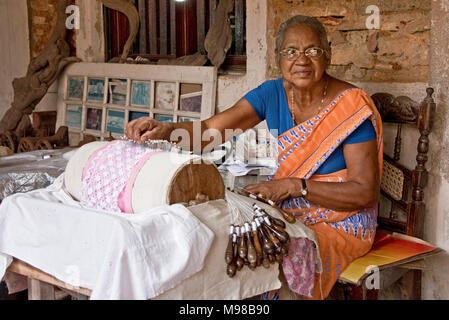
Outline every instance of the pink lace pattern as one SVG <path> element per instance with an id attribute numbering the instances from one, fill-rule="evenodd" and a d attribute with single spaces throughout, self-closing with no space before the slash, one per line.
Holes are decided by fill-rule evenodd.
<path id="1" fill-rule="evenodd" d="M 291 238 L 289 248 L 289 253 L 287 257 L 284 257 L 283 264 L 283 271 L 290 289 L 291 290 L 301 295 L 308 297 L 312 297 L 314 285 L 316 265 L 315 256 L 315 245 L 313 241 L 305 238 Z"/>
<path id="2" fill-rule="evenodd" d="M 123 212 L 132 213 L 131 198 L 130 192 L 132 188 L 124 188 L 135 182 L 129 178 L 135 178 L 135 171 L 141 169 L 136 167 L 138 164 L 143 165 L 143 158 L 149 157 L 156 152 L 161 152 L 144 147 L 140 145 L 120 140 L 116 140 L 99 149 L 91 155 L 83 171 L 81 204 L 83 207 L 113 212 Z M 124 194 L 125 189 L 127 190 L 129 194 Z"/>

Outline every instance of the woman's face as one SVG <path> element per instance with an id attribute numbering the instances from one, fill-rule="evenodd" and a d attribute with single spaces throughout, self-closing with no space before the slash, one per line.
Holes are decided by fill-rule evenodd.
<path id="1" fill-rule="evenodd" d="M 308 58 L 303 53 L 295 60 L 289 60 L 285 57 L 281 55 L 280 58 L 280 68 L 284 78 L 286 80 L 298 88 L 309 88 L 319 83 L 324 73 L 327 66 L 327 59 L 325 53 L 319 58 Z M 292 25 L 285 30 L 283 41 L 279 50 L 283 50 L 287 48 L 293 48 L 303 52 L 308 48 L 315 47 L 322 47 L 318 36 L 314 30 L 308 25 Z"/>

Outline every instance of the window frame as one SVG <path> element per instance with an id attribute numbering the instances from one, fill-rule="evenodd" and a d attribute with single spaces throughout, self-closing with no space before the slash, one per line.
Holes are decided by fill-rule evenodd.
<path id="1" fill-rule="evenodd" d="M 110 110 L 124 112 L 124 127 L 129 121 L 130 112 L 143 112 L 152 117 L 156 115 L 163 115 L 172 116 L 174 123 L 183 118 L 193 118 L 199 120 L 204 120 L 215 114 L 217 79 L 217 68 L 209 66 L 182 66 L 140 65 L 80 62 L 72 64 L 65 68 L 59 84 L 57 127 L 67 125 L 69 129 L 70 145 L 76 145 L 84 139 L 85 135 L 90 135 L 104 140 L 111 135 L 116 139 L 124 134 L 118 133 L 110 133 L 107 129 L 107 117 Z M 183 97 L 191 98 L 192 94 L 182 95 L 182 84 L 190 84 L 201 85 L 201 110 L 197 112 L 181 110 L 181 101 Z M 155 100 L 157 96 L 156 87 L 157 83 L 175 83 L 175 88 L 173 109 L 163 109 L 157 108 Z M 110 79 L 126 79 L 126 101 L 124 105 L 110 103 L 109 85 Z M 144 106 L 132 103 L 132 90 L 133 82 L 145 82 L 150 83 L 149 104 Z M 92 130 L 87 127 L 88 108 L 101 109 L 100 130 Z M 89 99 L 89 79 L 98 79 L 104 81 L 102 97 L 98 99 Z M 80 111 L 80 127 L 67 124 L 67 110 L 71 107 L 81 107 Z M 75 98 L 70 97 L 69 80 L 74 78 L 82 81 L 82 87 Z"/>
<path id="2" fill-rule="evenodd" d="M 138 10 L 138 3 L 146 3 L 145 12 L 139 11 L 141 23 L 139 33 L 130 52 L 130 57 L 142 56 L 150 60 L 150 63 L 156 63 L 159 59 L 176 58 L 200 52 L 205 55 L 204 42 L 198 38 L 205 38 L 209 27 L 213 23 L 214 15 L 210 9 L 216 9 L 218 0 L 200 0 L 180 2 L 161 0 L 133 0 Z M 128 27 L 126 17 L 121 13 L 103 6 L 105 47 L 106 62 L 120 56 L 127 38 Z M 234 40 L 223 64 L 223 69 L 246 69 L 246 0 L 235 0 L 234 10 L 230 15 L 231 23 L 234 22 L 234 26 L 230 25 L 235 35 L 235 25 L 239 28 L 240 39 Z M 156 19 L 151 26 L 146 23 L 149 19 L 149 10 L 153 8 L 155 3 L 157 11 L 160 3 L 165 1 L 166 5 L 163 11 L 169 9 L 167 13 L 168 23 L 161 23 L 160 19 Z M 160 28 L 165 28 L 167 45 L 164 50 L 160 51 Z M 150 39 L 150 28 L 156 31 L 157 39 Z M 197 20 L 193 13 L 204 14 L 204 19 Z M 112 18 L 117 21 L 115 26 L 116 32 L 113 31 Z M 236 19 L 233 13 L 237 10 L 241 15 Z M 122 42 L 118 46 L 110 47 L 116 41 Z M 237 54 L 231 50 L 236 48 L 241 54 Z M 175 18 L 176 33 L 172 27 Z M 141 52 L 140 47 L 145 48 L 145 52 Z M 171 41 L 175 37 L 176 45 Z M 141 36 L 144 31 L 147 37 Z M 196 6 L 197 2 L 204 5 Z M 193 24 L 197 28 L 190 28 Z M 176 36 L 180 34 L 184 35 L 182 37 Z M 177 54 L 172 54 L 174 49 Z M 149 3 L 154 4 L 149 7 Z M 193 42 L 197 46 L 192 46 Z M 172 13 L 175 8 L 175 14 Z M 153 17 L 157 15 L 153 13 Z"/>

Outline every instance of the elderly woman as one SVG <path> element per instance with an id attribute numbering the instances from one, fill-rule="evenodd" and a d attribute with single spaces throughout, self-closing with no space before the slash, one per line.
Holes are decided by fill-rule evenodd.
<path id="1" fill-rule="evenodd" d="M 319 246 L 323 272 L 316 275 L 313 298 L 322 299 L 327 297 L 340 274 L 350 262 L 370 251 L 375 234 L 382 158 L 382 130 L 380 117 L 370 97 L 361 89 L 327 74 L 326 69 L 330 63 L 331 52 L 324 27 L 317 19 L 303 16 L 295 16 L 282 24 L 276 39 L 276 52 L 282 78 L 267 81 L 247 94 L 229 109 L 201 122 L 201 130 L 214 129 L 224 133 L 226 129 L 250 129 L 265 119 L 270 130 L 278 130 L 278 169 L 270 181 L 246 186 L 245 190 L 276 202 L 285 210 L 291 212 L 306 225 L 315 231 Z M 130 137 L 139 141 L 150 139 L 169 139 L 174 129 L 182 128 L 188 130 L 193 137 L 193 123 L 161 123 L 149 118 L 140 118 L 129 123 L 125 132 Z"/>

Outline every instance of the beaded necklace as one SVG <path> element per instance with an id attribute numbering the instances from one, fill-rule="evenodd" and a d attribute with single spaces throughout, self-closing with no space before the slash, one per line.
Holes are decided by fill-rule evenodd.
<path id="1" fill-rule="evenodd" d="M 294 96 L 294 91 L 292 87 L 291 94 L 291 103 L 289 107 L 293 121 L 293 122 L 295 126 L 297 125 L 293 108 L 294 105 L 295 107 Z M 325 98 L 327 94 L 327 89 L 329 80 L 327 77 L 325 85 L 323 89 L 323 92 L 320 106 L 317 113 L 319 113 L 323 107 L 324 101 Z"/>

